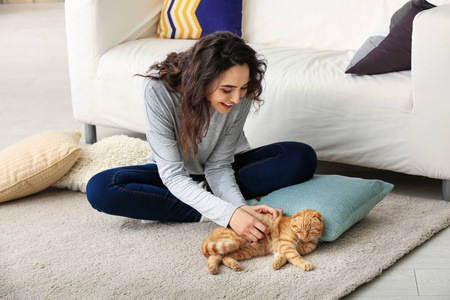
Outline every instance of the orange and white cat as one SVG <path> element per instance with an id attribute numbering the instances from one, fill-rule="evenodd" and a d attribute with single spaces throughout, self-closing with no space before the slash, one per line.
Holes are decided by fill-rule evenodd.
<path id="1" fill-rule="evenodd" d="M 318 239 L 322 235 L 323 227 L 323 216 L 318 212 L 311 209 L 297 211 L 293 217 L 281 216 L 274 220 L 271 214 L 263 214 L 257 217 L 259 221 L 266 225 L 271 233 L 256 243 L 250 243 L 231 229 L 223 227 L 216 228 L 202 243 L 202 252 L 208 259 L 207 265 L 209 270 L 212 274 L 218 274 L 218 267 L 221 262 L 228 267 L 237 271 L 241 271 L 241 265 L 236 261 L 274 253 L 275 259 L 272 265 L 272 269 L 278 269 L 288 261 L 298 267 L 308 272 L 313 269 L 312 264 L 304 260 L 301 256 L 309 253 L 317 247 Z"/>

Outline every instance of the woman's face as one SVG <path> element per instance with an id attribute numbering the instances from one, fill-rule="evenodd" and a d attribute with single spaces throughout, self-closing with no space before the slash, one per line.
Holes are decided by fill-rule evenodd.
<path id="1" fill-rule="evenodd" d="M 207 99 L 215 110 L 220 113 L 225 114 L 230 112 L 234 104 L 238 104 L 240 102 L 240 98 L 246 96 L 249 80 L 249 68 L 247 64 L 242 65 L 236 65 L 225 71 L 219 79 L 217 79 L 209 86 Z"/>

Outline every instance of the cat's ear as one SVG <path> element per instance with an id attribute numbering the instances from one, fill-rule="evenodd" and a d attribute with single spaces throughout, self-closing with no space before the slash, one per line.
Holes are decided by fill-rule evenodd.
<path id="1" fill-rule="evenodd" d="M 302 209 L 301 211 L 297 211 L 293 216 L 292 219 L 294 219 L 300 216 L 304 216 L 304 212 Z"/>
<path id="2" fill-rule="evenodd" d="M 313 217 L 314 218 L 318 219 L 322 224 L 323 222 L 323 218 L 321 214 L 319 212 L 315 211 L 314 210 Z"/>

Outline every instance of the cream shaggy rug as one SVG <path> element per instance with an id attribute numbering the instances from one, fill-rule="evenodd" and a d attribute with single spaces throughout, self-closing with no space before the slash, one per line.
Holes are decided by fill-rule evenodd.
<path id="1" fill-rule="evenodd" d="M 163 223 L 149 223 L 102 214 L 91 208 L 84 193 L 53 189 L 49 189 L 36 195 L 0 205 L 0 299 L 7 299 L 262 299 L 337 299 L 349 293 L 362 284 L 371 280 L 404 255 L 450 224 L 450 202 L 408 197 L 392 193 L 382 201 L 364 218 L 333 243 L 322 243 L 315 251 L 305 257 L 317 268 L 310 272 L 305 272 L 289 264 L 277 271 L 271 269 L 272 257 L 268 256 L 243 262 L 243 271 L 235 272 L 222 266 L 218 275 L 214 276 L 209 274 L 206 267 L 206 259 L 201 252 L 201 241 L 216 226 L 212 223 L 171 224 Z"/>
<path id="2" fill-rule="evenodd" d="M 137 138 L 129 137 L 125 135 L 115 135 L 113 136 L 104 138 L 92 145 L 84 145 L 81 151 L 78 159 L 69 171 L 62 178 L 52 185 L 52 187 L 71 190 L 86 193 L 86 187 L 88 182 L 91 177 L 100 172 L 109 169 L 125 166 L 141 165 L 147 163 L 147 159 L 151 152 L 150 147 L 147 141 Z"/>

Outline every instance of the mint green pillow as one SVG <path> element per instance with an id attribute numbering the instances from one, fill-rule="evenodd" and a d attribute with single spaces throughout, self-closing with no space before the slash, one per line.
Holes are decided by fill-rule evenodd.
<path id="1" fill-rule="evenodd" d="M 280 189 L 262 197 L 258 204 L 266 204 L 272 207 L 282 209 L 287 216 L 293 216 L 296 211 L 307 209 L 313 209 L 321 213 L 324 219 L 324 229 L 320 241 L 332 241 L 336 239 L 343 233 L 362 218 L 393 189 L 394 185 L 380 180 L 371 180 L 334 175 L 314 175 L 313 178 L 303 183 Z"/>

